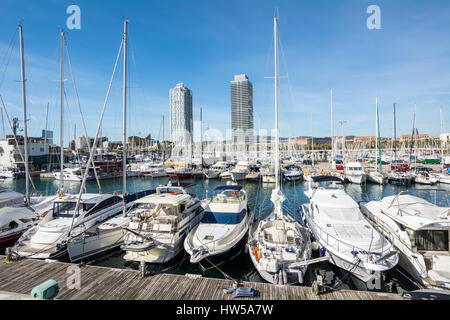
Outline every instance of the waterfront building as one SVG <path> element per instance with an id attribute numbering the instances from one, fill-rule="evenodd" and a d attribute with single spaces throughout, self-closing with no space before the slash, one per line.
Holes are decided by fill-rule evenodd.
<path id="1" fill-rule="evenodd" d="M 231 81 L 231 117 L 232 137 L 232 141 L 235 151 L 241 150 L 242 151 L 247 151 L 249 145 L 253 143 L 254 129 L 253 104 L 253 88 L 252 84 L 249 80 L 247 75 L 243 74 L 235 75 L 233 81 Z"/>
<path id="2" fill-rule="evenodd" d="M 192 145 L 193 141 L 193 102 L 192 91 L 186 87 L 183 83 L 179 83 L 174 88 L 170 89 L 170 133 L 171 141 L 175 143 L 176 147 L 180 150 Z"/>

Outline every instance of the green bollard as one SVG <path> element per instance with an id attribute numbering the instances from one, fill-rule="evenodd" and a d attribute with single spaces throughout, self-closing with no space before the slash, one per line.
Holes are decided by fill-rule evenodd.
<path id="1" fill-rule="evenodd" d="M 59 291 L 59 287 L 58 283 L 54 280 L 49 280 L 33 288 L 31 292 L 31 297 L 37 299 L 45 299 L 49 300 L 53 299 L 58 295 Z"/>

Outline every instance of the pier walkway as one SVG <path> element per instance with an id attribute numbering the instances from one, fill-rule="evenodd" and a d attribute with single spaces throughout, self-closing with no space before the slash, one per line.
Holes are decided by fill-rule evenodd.
<path id="1" fill-rule="evenodd" d="M 56 280 L 59 284 L 60 289 L 57 299 L 64 300 L 191 300 L 246 300 L 250 298 L 243 298 L 233 299 L 231 294 L 224 294 L 223 289 L 231 286 L 233 282 L 229 280 L 198 277 L 184 275 L 160 274 L 141 278 L 139 272 L 134 270 L 110 268 L 86 265 L 80 267 L 80 289 L 72 288 L 71 281 L 74 277 L 73 268 L 78 265 L 59 262 L 47 262 L 39 260 L 24 259 L 13 263 L 5 263 L 5 256 L 0 256 L 0 291 L 13 293 L 19 295 L 29 295 L 32 288 L 50 279 Z M 273 285 L 266 283 L 243 282 L 242 285 L 251 287 L 260 293 L 257 299 L 272 300 L 402 300 L 401 296 L 397 294 L 356 291 L 337 291 L 317 296 L 313 294 L 310 287 Z"/>

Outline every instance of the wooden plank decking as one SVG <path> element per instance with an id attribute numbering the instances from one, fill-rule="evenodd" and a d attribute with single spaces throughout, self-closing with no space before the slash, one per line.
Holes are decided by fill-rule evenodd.
<path id="1" fill-rule="evenodd" d="M 141 278 L 138 271 L 125 269 L 119 269 L 85 265 L 80 267 L 81 289 L 68 289 L 67 280 L 72 274 L 67 270 L 72 264 L 57 262 L 49 262 L 27 259 L 12 263 L 5 263 L 5 256 L 0 256 L 0 291 L 11 292 L 21 294 L 30 294 L 32 288 L 50 279 L 54 279 L 59 283 L 60 291 L 57 299 L 106 300 L 234 300 L 230 294 L 224 294 L 222 289 L 231 286 L 232 281 L 219 279 L 205 278 L 201 277 L 197 278 L 184 275 L 162 274 Z M 337 291 L 317 296 L 313 295 L 310 287 L 292 286 L 284 286 L 262 283 L 244 282 L 243 286 L 249 286 L 259 291 L 259 299 L 270 300 L 402 300 L 401 296 L 396 294 L 355 291 Z"/>

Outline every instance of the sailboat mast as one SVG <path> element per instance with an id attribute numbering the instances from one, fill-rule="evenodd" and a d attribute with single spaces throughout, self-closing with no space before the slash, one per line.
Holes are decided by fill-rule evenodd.
<path id="1" fill-rule="evenodd" d="M 125 199 L 127 194 L 126 183 L 127 174 L 126 170 L 127 148 L 126 124 L 127 108 L 127 93 L 126 89 L 127 83 L 127 28 L 129 21 L 125 19 L 124 23 L 123 46 L 124 46 L 123 61 L 123 121 L 123 143 L 122 162 L 123 184 L 123 196 L 122 194 L 123 202 L 123 215 L 127 214 L 126 213 L 126 203 Z"/>
<path id="2" fill-rule="evenodd" d="M 310 114 L 311 130 L 311 144 L 312 156 L 311 154 L 312 162 L 312 166 L 314 166 L 314 160 L 315 156 L 314 151 L 314 145 L 313 128 L 313 121 L 312 110 Z"/>
<path id="3" fill-rule="evenodd" d="M 381 175 L 383 173 L 381 155 L 381 138 L 380 131 L 379 118 L 378 99 L 377 97 L 376 100 L 376 112 L 377 130 L 377 138 L 378 154 L 378 162 L 380 171 Z"/>
<path id="4" fill-rule="evenodd" d="M 443 140 L 442 136 L 443 132 L 443 125 L 442 108 L 442 104 L 440 107 L 440 141 L 441 161 L 440 161 L 442 166 L 442 170 L 444 170 L 444 161 L 443 144 Z"/>
<path id="5" fill-rule="evenodd" d="M 163 147 L 163 165 L 165 168 L 165 154 L 166 150 L 165 139 L 164 141 L 165 137 L 165 124 L 164 124 L 165 122 L 164 115 L 162 116 L 163 126 L 162 124 L 163 130 L 163 135 L 162 139 Z"/>
<path id="6" fill-rule="evenodd" d="M 398 159 L 397 158 L 396 143 L 396 104 L 394 103 L 393 113 L 394 129 L 394 139 L 393 143 L 394 153 L 394 160 Z"/>
<path id="7" fill-rule="evenodd" d="M 22 94 L 23 107 L 24 135 L 24 158 L 25 172 L 26 188 L 26 192 L 25 199 L 26 205 L 30 205 L 29 184 L 29 171 L 28 150 L 28 146 L 27 123 L 26 100 L 25 74 L 24 55 L 24 47 L 22 27 L 23 26 L 19 25 L 20 43 L 21 70 Z"/>
<path id="8" fill-rule="evenodd" d="M 274 79 L 275 83 L 275 173 L 276 185 L 276 189 L 280 189 L 279 172 L 280 171 L 279 166 L 279 142 L 278 119 L 278 63 L 277 58 L 278 60 L 277 41 L 277 22 L 278 18 L 274 16 L 274 42 L 275 56 L 274 54 L 275 62 L 275 75 Z"/>
<path id="9" fill-rule="evenodd" d="M 379 147 L 378 146 L 378 113 L 378 97 L 376 97 L 376 125 L 375 148 Z M 377 165 L 375 166 L 376 170 L 377 171 L 378 171 L 378 152 L 375 152 L 376 156 L 376 160 L 375 162 Z"/>
<path id="10" fill-rule="evenodd" d="M 202 133 L 203 135 L 202 128 L 202 107 L 200 107 L 200 168 L 203 169 L 203 146 Z"/>
<path id="11" fill-rule="evenodd" d="M 60 190 L 62 193 L 64 187 L 63 182 L 64 172 L 63 168 L 64 164 L 64 141 L 63 137 L 64 133 L 64 32 L 61 28 L 60 35 L 61 33 L 61 65 L 60 80 L 61 84 L 60 86 L 61 90 L 60 94 L 61 98 L 60 105 Z"/>
<path id="12" fill-rule="evenodd" d="M 332 149 L 331 156 L 332 159 L 331 160 L 333 161 L 335 157 L 334 140 L 334 128 L 333 111 L 333 91 L 334 90 L 330 89 L 330 96 L 331 114 L 331 145 Z"/>

